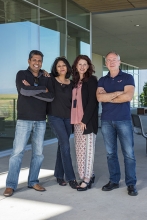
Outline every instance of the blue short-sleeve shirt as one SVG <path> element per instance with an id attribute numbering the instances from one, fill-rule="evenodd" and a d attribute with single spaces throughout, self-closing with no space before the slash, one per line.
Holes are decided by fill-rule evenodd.
<path id="1" fill-rule="evenodd" d="M 117 91 L 124 91 L 124 87 L 128 85 L 136 86 L 135 85 L 133 76 L 124 72 L 123 72 L 120 70 L 118 75 L 115 77 L 114 78 L 110 77 L 110 72 L 105 76 L 100 78 L 98 82 L 98 87 L 103 87 L 106 92 L 109 93 Z M 131 120 L 130 107 L 130 102 L 119 103 L 115 103 L 107 102 L 106 103 L 102 103 L 102 112 L 101 119 L 104 120 L 122 121 L 123 120 Z"/>

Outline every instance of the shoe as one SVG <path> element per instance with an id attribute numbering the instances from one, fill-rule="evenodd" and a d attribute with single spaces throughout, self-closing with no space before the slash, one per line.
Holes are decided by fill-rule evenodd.
<path id="1" fill-rule="evenodd" d="M 84 187 L 79 187 L 78 186 L 77 191 L 85 191 L 91 188 L 92 183 L 90 179 L 89 183 L 88 183 L 84 181 L 82 182 L 86 184 L 86 186 Z"/>
<path id="2" fill-rule="evenodd" d="M 71 180 L 73 181 L 69 181 L 69 184 L 71 188 L 76 189 L 80 186 L 79 185 L 76 180 Z"/>
<path id="3" fill-rule="evenodd" d="M 79 186 L 82 184 L 83 180 L 80 182 L 79 181 Z"/>
<path id="4" fill-rule="evenodd" d="M 57 178 L 57 183 L 59 183 L 59 185 L 64 186 L 68 185 L 67 184 L 64 179 Z"/>
<path id="5" fill-rule="evenodd" d="M 37 191 L 46 191 L 46 189 L 40 185 L 38 184 L 33 185 L 35 186 L 28 186 L 28 188 L 32 188 L 36 190 Z"/>
<path id="6" fill-rule="evenodd" d="M 127 189 L 128 191 L 128 195 L 133 196 L 134 196 L 138 195 L 138 193 L 135 186 L 133 185 L 129 185 Z"/>
<path id="7" fill-rule="evenodd" d="M 9 197 L 13 195 L 14 190 L 11 188 L 6 188 L 3 194 L 5 197 Z"/>
<path id="8" fill-rule="evenodd" d="M 110 191 L 114 189 L 119 188 L 119 184 L 114 183 L 110 181 L 108 181 L 110 182 L 102 187 L 102 191 Z"/>
<path id="9" fill-rule="evenodd" d="M 94 183 L 95 179 L 95 174 L 92 174 L 92 177 L 90 179 L 91 183 Z"/>

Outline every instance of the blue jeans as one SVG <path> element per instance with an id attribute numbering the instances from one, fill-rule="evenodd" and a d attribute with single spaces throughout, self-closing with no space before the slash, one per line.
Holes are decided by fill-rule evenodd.
<path id="1" fill-rule="evenodd" d="M 6 187 L 9 188 L 16 190 L 18 184 L 18 180 L 21 166 L 22 160 L 27 143 L 30 136 L 31 134 L 32 151 L 32 155 L 28 179 L 28 186 L 32 187 L 34 185 L 38 183 L 39 183 L 38 177 L 41 165 L 44 158 L 43 153 L 42 155 L 44 137 L 46 126 L 46 121 L 35 121 L 21 120 L 17 120 L 15 135 L 15 138 L 13 144 L 13 149 L 9 162 L 9 170 L 6 182 Z"/>
<path id="2" fill-rule="evenodd" d="M 121 121 L 103 121 L 102 119 L 102 132 L 107 153 L 107 160 L 110 177 L 110 181 L 114 183 L 119 183 L 121 174 L 120 173 L 120 169 L 117 152 L 117 135 L 118 137 L 121 145 L 121 149 L 124 157 L 125 173 L 125 181 L 127 186 L 131 185 L 135 185 L 137 180 L 136 179 L 136 162 L 134 154 L 134 146 L 133 133 L 133 129 L 131 120 Z"/>
<path id="3" fill-rule="evenodd" d="M 67 181 L 75 180 L 75 176 L 73 168 L 72 163 L 70 152 L 70 146 L 69 139 L 71 132 L 71 128 L 70 119 L 62 118 L 57 117 L 49 115 L 48 117 L 50 125 L 54 133 L 57 137 L 58 141 L 58 146 L 56 162 L 54 176 L 57 178 L 63 179 L 65 173 L 65 177 Z"/>

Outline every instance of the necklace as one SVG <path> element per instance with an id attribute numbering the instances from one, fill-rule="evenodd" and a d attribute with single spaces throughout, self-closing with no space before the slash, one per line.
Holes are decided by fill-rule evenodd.
<path id="1" fill-rule="evenodd" d="M 69 85 L 65 82 L 61 81 L 59 77 L 57 77 L 58 80 L 62 87 L 62 85 Z"/>

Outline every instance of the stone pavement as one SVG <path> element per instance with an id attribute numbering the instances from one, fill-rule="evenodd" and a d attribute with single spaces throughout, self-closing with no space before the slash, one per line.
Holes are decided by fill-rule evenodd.
<path id="1" fill-rule="evenodd" d="M 145 139 L 141 136 L 135 135 L 135 152 L 137 163 L 137 179 L 138 177 L 137 187 L 139 195 L 135 197 L 128 196 L 124 180 L 124 170 L 123 159 L 120 148 L 118 150 L 122 175 L 120 183 L 120 188 L 109 192 L 103 192 L 100 188 L 109 181 L 109 177 L 106 159 L 106 154 L 100 129 L 97 136 L 96 147 L 94 169 L 96 177 L 95 183 L 93 184 L 92 188 L 84 192 L 79 192 L 69 187 L 69 185 L 63 187 L 58 185 L 54 176 L 53 177 L 56 155 L 57 143 L 50 144 L 44 148 L 44 153 L 45 157 L 40 174 L 40 183 L 48 190 L 45 192 L 38 192 L 32 189 L 27 188 L 27 178 L 30 160 L 31 152 L 30 150 L 25 152 L 20 175 L 18 188 L 12 197 L 7 198 L 2 195 L 5 188 L 5 182 L 8 169 L 8 165 L 9 155 L 0 159 L 0 220 L 46 220 L 50 219 L 57 220 L 112 220 L 147 220 L 147 158 L 145 154 Z M 76 165 L 73 138 L 71 138 L 71 153 L 72 155 L 74 168 L 78 179 L 77 169 Z"/>

